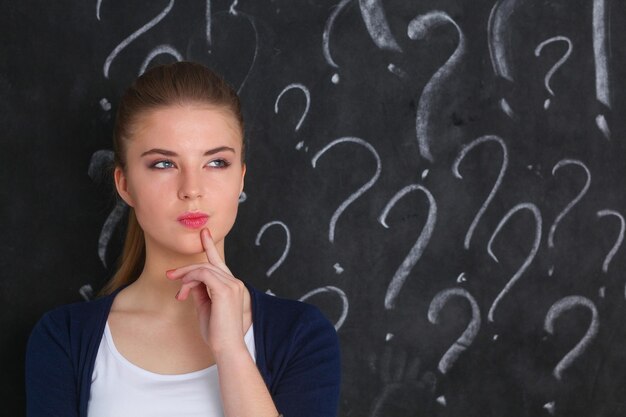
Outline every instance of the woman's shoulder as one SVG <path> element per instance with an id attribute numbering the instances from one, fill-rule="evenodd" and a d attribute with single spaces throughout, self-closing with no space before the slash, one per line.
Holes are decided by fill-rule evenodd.
<path id="1" fill-rule="evenodd" d="M 45 322 L 50 321 L 58 322 L 61 321 L 87 321 L 101 314 L 109 309 L 112 302 L 113 295 L 107 295 L 94 300 L 75 302 L 56 307 L 45 313 L 40 320 Z"/>
<path id="2" fill-rule="evenodd" d="M 272 394 L 281 398 L 279 405 L 281 410 L 296 410 L 302 406 L 303 399 L 309 394 L 312 401 L 319 401 L 322 394 L 328 400 L 327 405 L 329 410 L 335 410 L 340 384 L 340 349 L 338 337 L 334 326 L 316 306 L 300 301 L 278 297 L 251 288 L 253 303 L 253 317 L 257 364 Z M 294 393 L 292 387 L 294 383 L 309 393 Z M 284 411 L 286 416 L 290 412 Z"/>
<path id="3" fill-rule="evenodd" d="M 69 342 L 70 340 L 80 338 L 86 333 L 98 331 L 101 323 L 105 320 L 111 305 L 113 296 L 109 295 L 90 301 L 86 301 L 76 302 L 59 306 L 43 314 L 34 327 L 30 339 L 52 339 Z"/>

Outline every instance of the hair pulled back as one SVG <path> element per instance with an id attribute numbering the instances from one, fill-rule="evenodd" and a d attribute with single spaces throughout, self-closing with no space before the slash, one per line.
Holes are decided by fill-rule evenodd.
<path id="1" fill-rule="evenodd" d="M 211 106 L 229 111 L 238 122 L 243 137 L 244 128 L 239 97 L 229 84 L 219 75 L 201 64 L 189 62 L 177 62 L 151 68 L 142 74 L 125 92 L 121 99 L 117 110 L 113 133 L 114 165 L 122 170 L 126 169 L 126 152 L 128 140 L 132 140 L 133 131 L 139 118 L 152 110 L 170 106 L 194 104 Z M 127 231 L 118 270 L 102 290 L 100 294 L 109 294 L 119 288 L 134 281 L 142 272 L 145 262 L 145 241 L 144 234 L 135 215 L 134 209 L 129 207 Z M 242 143 L 242 163 L 245 159 L 245 143 Z"/>

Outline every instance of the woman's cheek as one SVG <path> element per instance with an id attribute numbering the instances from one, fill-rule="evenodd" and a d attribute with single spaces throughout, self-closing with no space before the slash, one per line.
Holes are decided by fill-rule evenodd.
<path id="1" fill-rule="evenodd" d="M 237 194 L 236 198 L 232 198 L 230 195 L 225 201 L 227 201 L 222 212 L 223 216 L 220 216 L 220 221 L 219 228 L 221 233 L 220 234 L 222 238 L 226 236 L 230 231 L 234 225 L 237 215 L 239 203 Z"/>

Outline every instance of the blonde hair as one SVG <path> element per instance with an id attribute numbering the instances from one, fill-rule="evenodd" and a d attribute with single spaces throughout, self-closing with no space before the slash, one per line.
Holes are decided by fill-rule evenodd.
<path id="1" fill-rule="evenodd" d="M 240 102 L 236 92 L 221 76 L 200 64 L 189 62 L 178 62 L 151 68 L 139 77 L 126 91 L 120 101 L 117 111 L 113 134 L 114 165 L 122 169 L 126 170 L 126 142 L 131 139 L 133 128 L 139 116 L 157 108 L 191 103 L 206 104 L 228 110 L 237 120 L 243 137 L 244 128 Z M 134 281 L 142 272 L 145 262 L 145 243 L 144 234 L 131 206 L 129 210 L 127 230 L 118 270 L 101 291 L 102 295 L 110 294 L 117 289 Z M 242 163 L 245 159 L 245 140 L 242 144 Z"/>

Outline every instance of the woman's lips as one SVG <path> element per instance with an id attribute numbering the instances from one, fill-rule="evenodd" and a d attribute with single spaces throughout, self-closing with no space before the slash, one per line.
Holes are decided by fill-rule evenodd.
<path id="1" fill-rule="evenodd" d="M 194 229 L 200 228 L 205 225 L 208 220 L 209 215 L 202 213 L 185 213 L 177 218 L 178 222 L 182 224 L 183 226 Z"/>

